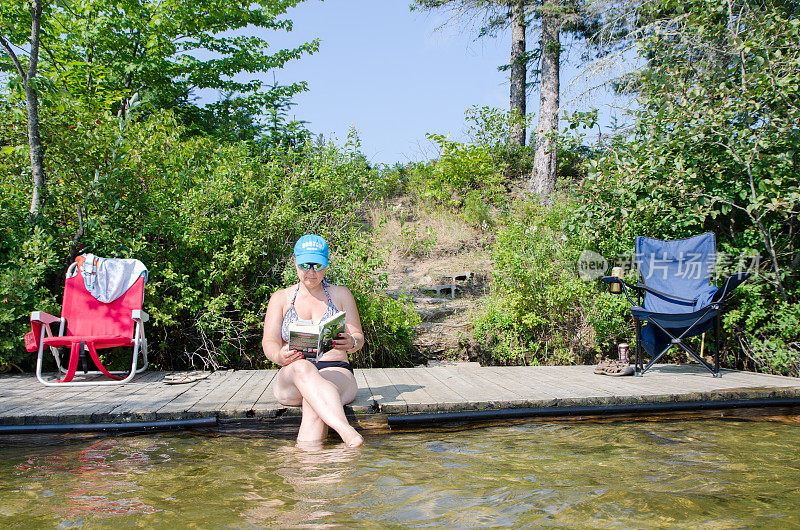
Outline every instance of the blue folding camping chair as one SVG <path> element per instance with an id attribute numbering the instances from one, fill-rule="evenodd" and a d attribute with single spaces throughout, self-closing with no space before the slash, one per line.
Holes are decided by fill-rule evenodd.
<path id="1" fill-rule="evenodd" d="M 634 286 L 615 276 L 606 276 L 601 279 L 611 285 L 618 284 L 630 303 L 636 329 L 635 374 L 641 376 L 649 369 L 674 345 L 681 348 L 715 377 L 719 377 L 719 363 L 721 318 L 726 297 L 751 274 L 744 272 L 739 272 L 728 278 L 720 290 L 711 283 L 716 260 L 715 237 L 713 233 L 706 233 L 690 238 L 672 241 L 665 241 L 639 236 L 635 240 L 635 259 L 641 282 Z M 686 344 L 685 340 L 704 333 L 714 327 L 714 362 L 713 366 Z M 642 358 L 642 348 L 652 358 L 645 367 Z M 631 299 L 630 292 L 635 291 L 637 303 Z"/>

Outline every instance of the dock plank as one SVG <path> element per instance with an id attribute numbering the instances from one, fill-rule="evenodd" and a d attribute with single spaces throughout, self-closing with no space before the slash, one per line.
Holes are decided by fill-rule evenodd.
<path id="1" fill-rule="evenodd" d="M 126 396 L 115 402 L 113 407 L 106 413 L 98 414 L 97 421 L 157 421 L 157 410 L 193 387 L 197 383 L 189 384 L 170 385 L 163 383 L 163 372 L 160 378 L 152 384 L 135 393 Z"/>
<path id="2" fill-rule="evenodd" d="M 641 377 L 612 377 L 594 374 L 592 366 L 479 367 L 454 364 L 413 368 L 357 369 L 355 375 L 359 388 L 355 400 L 346 408 L 361 425 L 371 425 L 371 419 L 394 414 L 441 413 L 521 408 L 653 404 L 675 402 L 704 403 L 728 400 L 775 400 L 789 398 L 800 401 L 800 379 L 727 370 L 717 379 L 697 365 L 657 365 Z M 224 420 L 253 419 L 270 420 L 280 416 L 299 416 L 300 407 L 287 407 L 277 402 L 272 391 L 277 379 L 277 370 L 217 371 L 205 379 L 174 385 L 164 383 L 164 372 L 145 372 L 126 385 L 82 387 L 47 387 L 38 383 L 33 374 L 0 376 L 0 426 L 153 421 L 213 417 Z"/>
<path id="3" fill-rule="evenodd" d="M 467 377 L 473 377 L 479 383 L 484 381 L 497 387 L 503 390 L 508 397 L 518 406 L 527 406 L 527 399 L 531 393 L 531 389 L 507 377 L 492 370 L 484 369 L 477 371 L 473 369 L 458 369 L 467 373 Z M 555 401 L 555 396 L 551 398 Z"/>
<path id="4" fill-rule="evenodd" d="M 598 404 L 615 404 L 640 402 L 648 394 L 663 394 L 663 389 L 654 390 L 655 385 L 640 382 L 641 378 L 629 377 L 616 377 L 599 374 L 594 374 L 594 366 L 571 366 L 566 370 L 553 370 L 554 366 L 539 367 L 543 377 L 547 377 L 549 381 L 561 380 L 574 394 L 573 398 L 583 399 L 587 398 Z"/>
<path id="5" fill-rule="evenodd" d="M 532 406 L 538 406 L 538 404 L 550 403 L 555 404 L 561 399 L 574 397 L 574 393 L 566 389 L 563 382 L 551 382 L 543 378 L 534 371 L 513 370 L 514 367 L 487 367 L 485 371 L 496 377 L 505 380 L 513 392 L 522 396 L 524 400 Z"/>
<path id="6" fill-rule="evenodd" d="M 352 403 L 349 404 L 349 408 L 355 413 L 368 413 L 374 411 L 375 407 L 375 402 L 372 398 L 372 394 L 369 388 L 363 369 L 355 369 L 354 374 L 358 387 L 356 396 Z"/>
<path id="7" fill-rule="evenodd" d="M 648 371 L 644 377 L 614 377 L 591 374 L 602 383 L 603 388 L 612 392 L 620 403 L 650 403 L 698 400 L 708 400 L 717 395 L 723 398 L 726 394 L 725 389 L 732 386 L 721 378 L 715 378 L 700 368 L 689 370 L 679 374 L 673 373 L 669 370 L 661 371 L 657 368 L 652 371 Z"/>
<path id="8" fill-rule="evenodd" d="M 429 389 L 435 392 L 435 390 L 426 388 L 424 384 L 420 384 L 415 378 L 411 369 L 397 368 L 384 368 L 383 371 L 393 383 L 395 387 L 399 392 L 398 398 L 401 399 L 407 412 L 428 411 L 433 411 L 437 410 L 439 401 L 429 393 Z M 387 413 L 393 413 L 393 408 L 383 405 L 381 411 Z"/>
<path id="9" fill-rule="evenodd" d="M 197 411 L 190 414 L 189 411 L 196 403 L 225 383 L 226 380 L 234 374 L 234 371 L 218 372 L 213 373 L 207 378 L 192 384 L 188 389 L 177 396 L 163 403 L 159 403 L 160 407 L 155 410 L 155 419 L 187 419 L 212 415 L 208 412 L 204 413 Z"/>
<path id="10" fill-rule="evenodd" d="M 277 370 L 275 376 L 272 378 L 262 394 L 253 406 L 253 413 L 256 418 L 273 418 L 283 411 L 287 409 L 287 407 L 278 402 L 274 395 L 274 387 L 277 381 Z"/>
<path id="11" fill-rule="evenodd" d="M 498 408 L 526 406 L 526 402 L 523 394 L 513 390 L 514 385 L 509 383 L 507 379 L 485 370 L 476 370 L 472 368 L 453 367 L 449 369 L 456 373 L 467 383 L 471 385 L 475 388 L 490 392 L 489 397 L 500 396 L 499 398 L 494 398 L 494 403 Z"/>
<path id="12" fill-rule="evenodd" d="M 513 406 L 513 399 L 509 399 L 508 392 L 497 386 L 485 381 L 478 384 L 468 373 L 475 370 L 459 371 L 452 367 L 440 366 L 442 367 L 430 367 L 425 369 L 430 375 L 438 379 L 445 385 L 461 396 L 464 401 L 468 402 L 476 409 L 486 409 L 507 408 Z"/>
<path id="13" fill-rule="evenodd" d="M 474 405 L 467 396 L 462 395 L 432 375 L 424 368 L 391 369 L 400 370 L 411 384 L 419 387 L 404 397 L 408 407 L 408 412 L 425 412 L 433 410 L 444 411 L 453 411 L 473 409 Z"/>
<path id="14" fill-rule="evenodd" d="M 205 394 L 185 411 L 191 415 L 202 414 L 222 410 L 225 404 L 229 401 L 231 396 L 236 394 L 245 384 L 254 375 L 252 371 L 231 371 L 216 387 Z"/>
<path id="15" fill-rule="evenodd" d="M 385 411 L 391 411 L 394 413 L 406 413 L 408 410 L 406 403 L 400 396 L 403 391 L 396 386 L 384 369 L 383 368 L 363 370 L 364 379 L 370 391 L 370 399 L 375 403 L 378 410 Z"/>
<path id="16" fill-rule="evenodd" d="M 243 413 L 246 415 L 253 411 L 255 405 L 266 391 L 276 374 L 278 370 L 261 370 L 254 371 L 252 377 L 248 379 L 236 393 L 232 395 L 222 408 L 223 417 L 235 417 L 239 414 Z"/>
<path id="17" fill-rule="evenodd" d="M 110 409 L 113 402 L 124 398 L 149 384 L 158 374 L 146 373 L 138 376 L 131 382 L 122 385 L 106 386 L 78 386 L 48 387 L 39 383 L 34 376 L 30 378 L 37 384 L 35 391 L 27 386 L 23 387 L 22 398 L 15 399 L 11 396 L 4 397 L 0 421 L 5 417 L 17 417 L 17 423 L 72 423 L 79 419 L 90 421 L 93 414 L 104 409 Z"/>
<path id="18" fill-rule="evenodd" d="M 190 407 L 186 411 L 189 417 L 201 415 L 222 410 L 232 395 L 237 393 L 254 374 L 250 371 L 242 371 L 230 372 L 226 378 L 218 385 L 199 399 Z"/>
<path id="19" fill-rule="evenodd" d="M 591 399 L 597 402 L 607 402 L 617 394 L 610 377 L 599 378 L 588 366 L 566 366 L 564 371 L 552 370 L 556 366 L 526 366 L 518 373 L 534 378 L 542 384 L 547 384 L 567 391 L 570 399 L 579 398 Z"/>

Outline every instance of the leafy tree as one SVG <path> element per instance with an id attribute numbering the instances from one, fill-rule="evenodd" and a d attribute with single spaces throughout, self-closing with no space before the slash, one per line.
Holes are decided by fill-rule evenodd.
<path id="1" fill-rule="evenodd" d="M 742 306 L 727 314 L 726 325 L 734 329 L 740 344 L 757 365 L 785 371 L 793 363 L 800 368 L 800 323 L 798 269 L 800 258 L 797 234 L 800 229 L 800 63 L 800 24 L 797 1 L 699 0 L 678 3 L 667 0 L 645 5 L 638 13 L 640 27 L 645 28 L 640 43 L 647 64 L 631 81 L 638 91 L 640 104 L 632 136 L 619 140 L 594 161 L 585 185 L 583 204 L 570 224 L 575 234 L 589 235 L 604 255 L 614 255 L 629 248 L 635 234 L 674 239 L 710 229 L 717 234 L 722 258 L 735 258 L 723 268 L 734 268 L 760 260 L 759 275 L 742 288 Z"/>
<path id="2" fill-rule="evenodd" d="M 695 141 L 694 153 L 674 159 L 679 175 L 691 195 L 726 214 L 734 210 L 737 221 L 746 223 L 758 237 L 774 275 L 775 286 L 783 300 L 787 299 L 783 271 L 777 255 L 787 250 L 793 256 L 793 243 L 790 239 L 774 240 L 784 222 L 797 222 L 798 190 L 798 149 L 800 142 L 800 56 L 800 24 L 792 5 L 742 0 L 738 2 L 705 1 L 689 3 L 687 11 L 665 22 L 665 32 L 647 38 L 647 47 L 660 59 L 643 72 L 643 96 L 648 102 L 647 115 L 659 114 L 660 120 L 650 120 L 667 147 L 681 147 L 674 142 Z"/>
<path id="3" fill-rule="evenodd" d="M 288 113 L 295 104 L 287 94 L 276 100 L 267 110 L 267 125 L 261 140 L 262 147 L 299 150 L 311 139 L 311 134 L 305 127 L 306 121 L 290 119 Z M 272 86 L 277 89 L 277 82 Z"/>
<path id="4" fill-rule="evenodd" d="M 557 166 L 557 146 L 560 80 L 561 44 L 561 34 L 568 31 L 583 38 L 596 30 L 599 21 L 588 11 L 583 0 L 415 0 L 411 8 L 449 10 L 453 15 L 453 19 L 478 19 L 481 26 L 479 36 L 492 35 L 499 30 L 511 27 L 512 39 L 510 63 L 500 68 L 510 70 L 510 110 L 523 118 L 526 113 L 526 91 L 531 84 L 527 82 L 528 63 L 539 61 L 539 67 L 533 70 L 533 80 L 540 83 L 540 104 L 539 119 L 536 132 L 534 164 L 528 185 L 530 191 L 546 199 L 555 189 Z M 526 32 L 535 20 L 539 20 L 540 38 L 539 47 L 529 53 L 526 48 Z M 525 122 L 521 120 L 516 126 L 515 141 L 521 146 L 525 145 Z"/>
<path id="5" fill-rule="evenodd" d="M 43 0 L 33 0 L 27 4 L 27 12 L 22 16 L 16 17 L 13 24 L 6 26 L 10 31 L 7 35 L 0 34 L 0 43 L 13 66 L 13 71 L 19 76 L 24 93 L 27 112 L 28 140 L 33 184 L 29 214 L 30 220 L 34 220 L 40 216 L 45 184 L 44 151 L 41 140 L 39 128 L 39 96 L 37 91 L 40 42 L 41 38 L 41 22 L 43 7 Z M 30 20 L 30 35 L 29 40 L 30 50 L 27 69 L 23 65 L 8 39 L 14 41 L 26 34 L 19 27 L 25 20 Z M 0 13 L 0 21 L 7 22 L 7 14 L 4 7 Z"/>
<path id="6" fill-rule="evenodd" d="M 542 0 L 533 8 L 533 14 L 541 20 L 540 42 L 536 57 L 540 62 L 540 70 L 533 72 L 540 83 L 540 101 L 533 167 L 527 188 L 542 200 L 547 203 L 555 190 L 558 165 L 558 130 L 560 103 L 560 78 L 562 35 L 569 34 L 579 38 L 588 39 L 598 31 L 601 23 L 601 18 L 596 10 L 589 9 L 588 3 L 582 0 Z M 603 48 L 595 47 L 595 52 L 601 53 Z"/>
<path id="7" fill-rule="evenodd" d="M 266 125 L 259 119 L 266 107 L 306 89 L 305 83 L 270 87 L 253 76 L 281 67 L 289 61 L 318 50 L 318 40 L 270 53 L 267 40 L 258 35 L 264 30 L 292 30 L 292 21 L 281 16 L 302 0 L 256 1 L 237 0 L 221 3 L 215 0 L 64 0 L 43 16 L 41 73 L 56 86 L 65 89 L 81 102 L 106 106 L 124 120 L 137 104 L 143 109 L 173 108 L 191 124 L 206 134 L 220 132 L 218 125 L 233 117 L 246 123 L 221 128 L 235 139 L 255 137 Z M 203 89 L 216 90 L 225 95 L 221 100 L 201 108 L 194 103 L 194 94 Z M 18 7 L 6 6 L 2 12 L 3 21 L 18 18 L 24 14 Z M 18 30 L 8 37 L 12 45 L 25 45 Z"/>
<path id="8" fill-rule="evenodd" d="M 262 367 L 266 362 L 259 348 L 264 311 L 271 294 L 292 279 L 291 251 L 293 242 L 307 230 L 323 234 L 331 245 L 335 280 L 352 288 L 369 344 L 352 360 L 360 366 L 408 364 L 411 338 L 418 318 L 407 302 L 387 296 L 386 276 L 378 273 L 385 265 L 372 240 L 363 234 L 363 208 L 398 184 L 393 174 L 371 166 L 360 150 L 354 133 L 345 146 L 327 144 L 297 152 L 281 148 L 257 153 L 248 142 L 225 142 L 203 135 L 187 136 L 171 111 L 158 111 L 119 127 L 119 120 L 107 112 L 78 105 L 43 115 L 47 128 L 58 141 L 48 144 L 49 212 L 31 229 L 25 220 L 27 187 L 24 118 L 0 97 L 0 255 L 0 372 L 9 368 L 30 369 L 32 358 L 23 348 L 22 334 L 30 329 L 29 312 L 40 309 L 57 315 L 63 287 L 66 255 L 81 222 L 76 218 L 74 204 L 82 205 L 84 234 L 80 242 L 89 252 L 108 257 L 137 257 L 151 268 L 145 299 L 151 319 L 148 325 L 151 363 L 162 369 L 202 367 Z M 123 358 L 104 351 L 109 366 L 116 366 Z"/>
<path id="9" fill-rule="evenodd" d="M 528 24 L 525 11 L 527 0 L 414 0 L 410 8 L 427 10 L 444 9 L 451 13 L 453 22 L 468 21 L 476 18 L 481 26 L 479 36 L 490 35 L 501 29 L 511 26 L 512 32 L 512 43 L 510 57 L 510 63 L 500 69 L 510 69 L 510 110 L 517 113 L 523 119 L 526 115 L 526 83 L 528 58 L 526 47 L 526 32 Z M 521 120 L 515 129 L 515 141 L 522 147 L 526 142 L 526 126 Z"/>
<path id="10" fill-rule="evenodd" d="M 529 189 L 541 197 L 547 197 L 555 191 L 557 160 L 556 138 L 558 131 L 558 112 L 560 104 L 560 75 L 561 29 L 562 7 L 556 1 L 543 6 L 540 47 L 541 63 L 541 76 L 539 118 L 537 128 L 533 170 L 529 182 Z"/>

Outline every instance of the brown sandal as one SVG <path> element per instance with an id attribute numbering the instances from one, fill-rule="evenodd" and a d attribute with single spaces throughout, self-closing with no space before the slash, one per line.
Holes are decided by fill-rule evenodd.
<path id="1" fill-rule="evenodd" d="M 616 362 L 611 359 L 604 359 L 595 367 L 593 373 L 601 375 L 605 374 L 605 370 L 613 363 Z"/>
<path id="2" fill-rule="evenodd" d="M 634 374 L 634 367 L 626 363 L 622 363 L 618 361 L 612 361 L 610 365 L 602 372 L 606 375 L 617 377 L 618 376 L 629 376 Z"/>

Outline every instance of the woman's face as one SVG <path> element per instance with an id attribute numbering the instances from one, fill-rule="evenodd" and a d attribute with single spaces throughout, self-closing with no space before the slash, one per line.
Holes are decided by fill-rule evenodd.
<path id="1" fill-rule="evenodd" d="M 325 276 L 327 269 L 315 270 L 315 267 L 300 267 L 304 264 L 298 264 L 295 260 L 295 266 L 300 282 L 308 288 L 312 288 L 318 286 L 322 281 Z M 302 269 L 307 268 L 307 271 Z"/>

